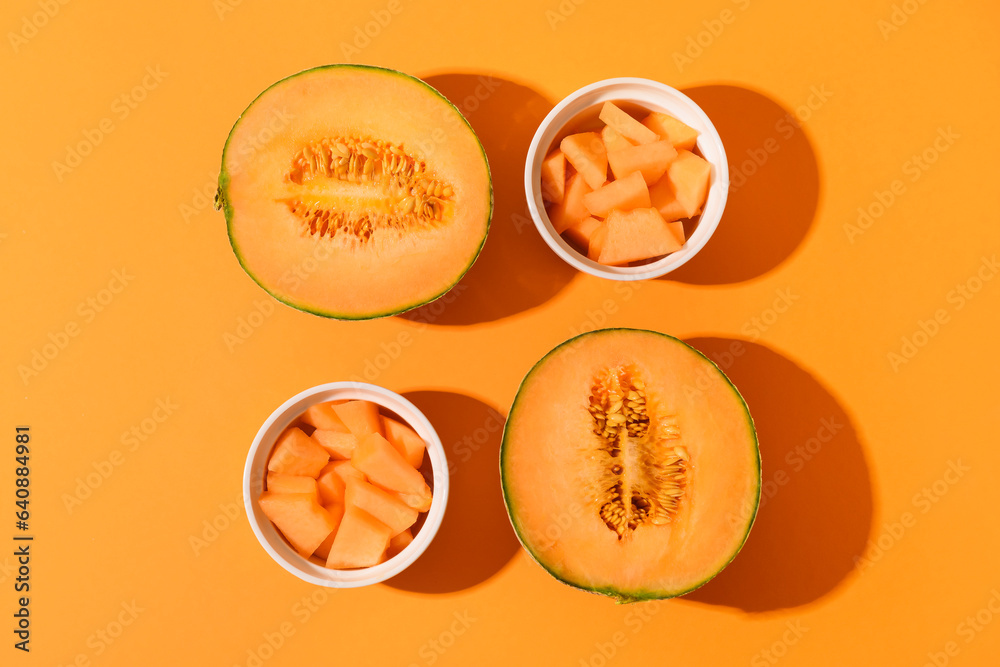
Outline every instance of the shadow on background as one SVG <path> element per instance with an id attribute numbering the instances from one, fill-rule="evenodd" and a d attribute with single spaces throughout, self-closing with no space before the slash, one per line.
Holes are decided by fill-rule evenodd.
<path id="1" fill-rule="evenodd" d="M 721 222 L 706 246 L 685 265 L 667 275 L 664 279 L 694 284 L 726 284 L 746 281 L 770 271 L 791 255 L 804 238 L 814 219 L 819 195 L 819 169 L 811 143 L 790 112 L 758 92 L 730 85 L 709 85 L 684 90 L 707 114 L 720 134 L 730 166 L 730 192 Z"/>
<path id="2" fill-rule="evenodd" d="M 505 417 L 495 409 L 473 398 L 456 393 L 436 391 L 418 391 L 405 394 L 426 416 L 437 429 L 450 465 L 450 492 L 444 520 L 435 539 L 417 561 L 385 584 L 398 589 L 426 593 L 446 593 L 462 590 L 483 582 L 499 571 L 517 552 L 519 545 L 508 519 L 502 498 L 499 473 L 499 451 Z"/>
<path id="3" fill-rule="evenodd" d="M 575 271 L 553 253 L 538 234 L 528 212 L 523 183 L 525 162 L 529 145 L 539 124 L 552 107 L 551 103 L 536 92 L 522 85 L 487 75 L 465 74 L 443 74 L 427 77 L 426 81 L 454 103 L 468 119 L 486 150 L 491 170 L 494 193 L 494 208 L 489 235 L 479 258 L 455 290 L 443 298 L 444 306 L 432 304 L 411 311 L 401 317 L 421 322 L 449 325 L 471 324 L 496 320 L 541 305 L 557 294 L 574 277 Z"/>
<path id="4" fill-rule="evenodd" d="M 742 552 L 718 577 L 683 599 L 759 612 L 798 606 L 813 602 L 835 589 L 854 569 L 854 557 L 862 554 L 871 529 L 873 506 L 870 476 L 861 443 L 845 409 L 812 376 L 778 353 L 755 343 L 719 338 L 694 338 L 686 341 L 714 360 L 739 389 L 749 407 L 758 431 L 763 469 L 762 498 L 756 521 Z"/>

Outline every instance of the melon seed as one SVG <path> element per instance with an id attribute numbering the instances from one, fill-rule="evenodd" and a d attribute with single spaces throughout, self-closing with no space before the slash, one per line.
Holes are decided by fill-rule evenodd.
<path id="1" fill-rule="evenodd" d="M 594 498 L 595 508 L 602 521 L 622 540 L 643 525 L 655 526 L 668 524 L 675 519 L 687 489 L 690 463 L 687 449 L 677 444 L 680 434 L 676 419 L 658 405 L 652 414 L 647 405 L 646 385 L 633 366 L 607 369 L 597 374 L 591 389 L 587 410 L 593 422 L 593 432 L 598 438 L 598 447 L 610 456 L 611 460 L 596 458 L 594 463 L 603 467 L 599 479 L 611 480 Z"/>
<path id="2" fill-rule="evenodd" d="M 453 188 L 439 179 L 429 180 L 426 175 L 430 170 L 427 164 L 408 154 L 402 146 L 387 144 L 381 141 L 349 136 L 325 138 L 303 145 L 293 156 L 285 179 L 293 193 L 299 187 L 311 182 L 309 190 L 282 199 L 292 213 L 300 219 L 304 233 L 311 236 L 343 239 L 345 243 L 367 242 L 382 233 L 401 233 L 409 229 L 432 228 L 446 223 L 450 207 L 445 205 L 454 194 Z M 384 206 L 375 202 L 359 211 L 357 200 L 371 201 L 373 194 L 388 200 Z"/>

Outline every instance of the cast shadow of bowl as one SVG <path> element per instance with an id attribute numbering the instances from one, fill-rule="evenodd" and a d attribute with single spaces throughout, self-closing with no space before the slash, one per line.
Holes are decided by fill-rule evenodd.
<path id="1" fill-rule="evenodd" d="M 751 280 L 775 268 L 791 255 L 803 240 L 812 224 L 817 208 L 820 184 L 817 159 L 810 141 L 791 113 L 769 98 L 755 91 L 730 85 L 707 85 L 684 90 L 709 116 L 719 133 L 726 151 L 730 172 L 730 190 L 722 221 L 705 247 L 685 265 L 662 278 L 692 284 L 728 284 Z"/>
<path id="2" fill-rule="evenodd" d="M 472 324 L 497 320 L 543 304 L 564 288 L 576 273 L 552 252 L 538 234 L 528 212 L 523 184 L 525 162 L 529 145 L 538 126 L 552 107 L 551 103 L 532 89 L 516 83 L 488 75 L 448 73 L 426 77 L 426 81 L 456 105 L 472 125 L 488 156 L 494 189 L 494 208 L 490 230 L 480 256 L 459 284 L 438 301 L 406 313 L 402 317 L 420 322 L 447 325 Z"/>
<path id="3" fill-rule="evenodd" d="M 403 394 L 422 411 L 437 431 L 449 460 L 450 486 L 448 505 L 438 533 L 425 552 L 405 570 L 385 583 L 397 589 L 425 593 L 448 593 L 463 590 L 483 582 L 498 572 L 518 552 L 519 544 L 510 525 L 502 498 L 499 473 L 499 450 L 505 418 L 500 412 L 476 399 L 457 393 L 438 391 L 417 391 Z"/>
<path id="4" fill-rule="evenodd" d="M 749 612 L 765 612 L 813 603 L 837 588 L 855 569 L 855 557 L 861 557 L 871 530 L 873 507 L 871 481 L 862 444 L 846 410 L 815 378 L 786 358 L 760 344 L 721 338 L 695 338 L 685 340 L 717 363 L 738 388 L 748 405 L 757 428 L 763 467 L 761 503 L 748 540 L 733 562 L 712 581 L 682 599 L 737 608 Z"/>

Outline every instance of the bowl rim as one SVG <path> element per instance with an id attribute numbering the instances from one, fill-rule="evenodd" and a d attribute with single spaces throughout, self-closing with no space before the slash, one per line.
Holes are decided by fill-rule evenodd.
<path id="1" fill-rule="evenodd" d="M 245 513 L 257 540 L 272 559 L 286 570 L 304 581 L 331 588 L 349 588 L 365 586 L 381 582 L 400 573 L 415 561 L 428 547 L 441 525 L 448 500 L 449 478 L 447 458 L 439 436 L 424 414 L 411 402 L 399 394 L 380 386 L 362 382 L 340 381 L 317 385 L 302 391 L 288 399 L 272 412 L 259 429 L 248 451 L 244 468 L 242 487 Z M 279 434 L 311 405 L 338 399 L 369 400 L 397 414 L 425 441 L 433 477 L 433 500 L 422 525 L 411 543 L 399 553 L 383 563 L 367 568 L 352 570 L 336 570 L 315 564 L 297 553 L 277 531 L 260 509 L 257 500 L 263 489 L 264 472 L 268 456 Z"/>
<path id="2" fill-rule="evenodd" d="M 623 281 L 641 280 L 660 277 L 683 265 L 701 250 L 718 227 L 728 198 L 729 182 L 728 162 L 722 141 L 715 126 L 701 107 L 682 92 L 659 81 L 637 77 L 615 77 L 591 83 L 571 93 L 560 101 L 544 118 L 534 134 L 527 154 L 525 168 L 525 193 L 530 214 L 537 230 L 547 244 L 559 257 L 578 270 L 602 278 Z M 654 262 L 636 267 L 619 267 L 602 265 L 581 255 L 556 233 L 549 220 L 542 198 L 540 184 L 540 166 L 552 141 L 569 121 L 588 108 L 610 100 L 623 100 L 642 105 L 651 110 L 670 113 L 683 122 L 696 125 L 699 132 L 697 145 L 712 168 L 709 193 L 695 232 L 686 240 L 685 247 Z M 648 99 L 637 99 L 627 94 L 628 90 L 645 92 Z M 610 94 L 621 90 L 621 95 Z M 711 160 L 706 152 L 713 154 Z"/>

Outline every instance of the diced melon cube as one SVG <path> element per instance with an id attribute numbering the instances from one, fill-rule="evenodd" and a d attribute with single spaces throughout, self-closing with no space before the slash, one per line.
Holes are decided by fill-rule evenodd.
<path id="1" fill-rule="evenodd" d="M 350 459 L 357 442 L 357 436 L 349 432 L 341 432 L 318 429 L 312 433 L 311 437 L 330 454 L 330 458 L 343 460 Z"/>
<path id="2" fill-rule="evenodd" d="M 610 101 L 603 104 L 599 118 L 618 133 L 637 144 L 651 143 L 659 139 L 658 135 L 652 130 L 648 128 Z"/>
<path id="3" fill-rule="evenodd" d="M 599 257 L 607 236 L 607 227 L 602 223 L 592 234 L 589 242 L 587 256 L 590 260 L 598 261 Z"/>
<path id="4" fill-rule="evenodd" d="M 388 417 L 382 416 L 385 438 L 400 452 L 409 464 L 415 468 L 419 468 L 424 460 L 425 443 L 414 430 L 405 424 Z"/>
<path id="5" fill-rule="evenodd" d="M 631 147 L 637 145 L 616 131 L 616 130 L 609 125 L 605 125 L 601 131 L 601 136 L 607 153 L 609 153 Z"/>
<path id="6" fill-rule="evenodd" d="M 653 131 L 661 138 L 668 141 L 677 149 L 693 150 L 699 135 L 698 131 L 666 113 L 652 112 L 642 121 L 643 125 Z"/>
<path id="7" fill-rule="evenodd" d="M 359 438 L 370 433 L 381 433 L 381 420 L 377 405 L 369 401 L 355 400 L 333 406 L 336 413 L 347 427 L 350 432 Z"/>
<path id="8" fill-rule="evenodd" d="M 548 201 L 555 203 L 561 203 L 564 197 L 566 181 L 566 160 L 561 150 L 555 149 L 541 164 L 541 187 L 543 198 Z"/>
<path id="9" fill-rule="evenodd" d="M 267 483 L 267 490 L 276 493 L 317 493 L 317 480 L 313 477 L 301 475 L 291 475 L 279 473 L 269 472 L 266 479 Z"/>
<path id="10" fill-rule="evenodd" d="M 680 150 L 677 156 L 668 168 L 666 173 L 650 190 L 651 205 L 659 210 L 666 220 L 674 220 L 691 217 L 697 214 L 706 201 L 710 183 L 711 165 L 702 158 L 686 150 Z"/>
<path id="11" fill-rule="evenodd" d="M 586 181 L 592 190 L 598 188 L 607 181 L 607 157 L 605 147 L 600 135 L 595 132 L 585 132 L 565 137 L 560 144 L 560 148 L 566 159 Z"/>
<path id="12" fill-rule="evenodd" d="M 406 504 L 420 511 L 427 511 L 430 507 L 432 496 L 430 489 L 420 472 L 413 468 L 393 446 L 379 434 L 369 434 L 359 440 L 352 459 L 354 467 L 365 474 L 369 481 L 384 489 L 397 492 Z"/>
<path id="13" fill-rule="evenodd" d="M 387 554 L 390 558 L 396 555 L 402 551 L 413 541 L 414 537 L 410 529 L 409 528 L 390 538 Z"/>
<path id="14" fill-rule="evenodd" d="M 642 174 L 636 171 L 627 177 L 613 181 L 595 191 L 584 196 L 583 201 L 592 216 L 605 217 L 613 209 L 625 211 L 635 208 L 644 208 L 650 206 L 649 192 Z"/>
<path id="15" fill-rule="evenodd" d="M 667 222 L 667 226 L 679 244 L 683 245 L 686 241 L 684 226 L 680 220 L 676 221 Z"/>
<path id="16" fill-rule="evenodd" d="M 602 264 L 617 265 L 664 255 L 680 249 L 681 245 L 668 227 L 666 222 L 655 208 L 641 208 L 626 212 L 612 211 L 604 223 L 607 232 L 597 260 Z"/>
<path id="17" fill-rule="evenodd" d="M 583 254 L 587 254 L 591 237 L 596 230 L 601 226 L 602 222 L 594 217 L 587 217 L 582 221 L 566 229 L 564 235 L 569 242 L 579 248 Z"/>
<path id="18" fill-rule="evenodd" d="M 317 502 L 315 494 L 280 493 L 264 492 L 259 498 L 258 503 L 264 513 L 284 535 L 299 554 L 305 557 L 309 557 L 336 527 L 336 523 L 331 514 Z"/>
<path id="19" fill-rule="evenodd" d="M 367 479 L 363 473 L 355 468 L 350 461 L 344 461 L 338 460 L 330 463 L 328 467 L 329 469 L 334 471 L 346 484 L 346 479 L 353 477 L 365 480 Z"/>
<path id="20" fill-rule="evenodd" d="M 563 202 L 551 206 L 548 211 L 549 218 L 556 232 L 560 233 L 570 226 L 579 222 L 589 215 L 582 197 L 593 191 L 581 174 L 576 173 L 569 178 Z"/>
<path id="21" fill-rule="evenodd" d="M 338 529 L 344 515 L 345 507 L 343 503 L 324 504 L 324 509 L 326 509 L 334 520 L 337 526 L 316 549 L 313 555 L 326 562 Z"/>
<path id="22" fill-rule="evenodd" d="M 418 512 L 404 503 L 397 495 L 386 491 L 364 481 L 352 478 L 347 481 L 345 501 L 347 505 L 357 507 L 364 510 L 389 527 L 392 535 L 398 534 L 415 523 L 418 517 Z"/>
<path id="23" fill-rule="evenodd" d="M 327 567 L 338 569 L 369 567 L 377 564 L 386 550 L 391 536 L 391 529 L 360 508 L 348 505 L 334 539 L 327 560 Z"/>
<path id="24" fill-rule="evenodd" d="M 677 152 L 668 141 L 660 140 L 651 143 L 628 147 L 608 154 L 609 163 L 616 179 L 622 179 L 637 171 L 641 173 L 647 186 L 655 184 L 666 171 L 669 165 L 677 156 Z"/>
<path id="25" fill-rule="evenodd" d="M 317 490 L 321 504 L 325 505 L 333 503 L 343 503 L 345 498 L 345 477 L 340 474 L 337 469 L 337 462 L 332 462 L 323 468 L 316 481 Z M 355 470 L 356 475 L 347 475 L 348 478 L 357 477 L 363 479 L 363 475 Z M 347 461 L 343 462 L 350 465 Z"/>
<path id="26" fill-rule="evenodd" d="M 268 471 L 292 475 L 304 475 L 315 478 L 329 460 L 329 453 L 297 427 L 290 427 L 280 437 L 271 454 L 267 467 Z"/>
<path id="27" fill-rule="evenodd" d="M 311 405 L 300 417 L 301 420 L 317 429 L 320 429 L 345 433 L 348 432 L 348 428 L 337 415 L 333 408 L 334 404 L 330 402 Z"/>

